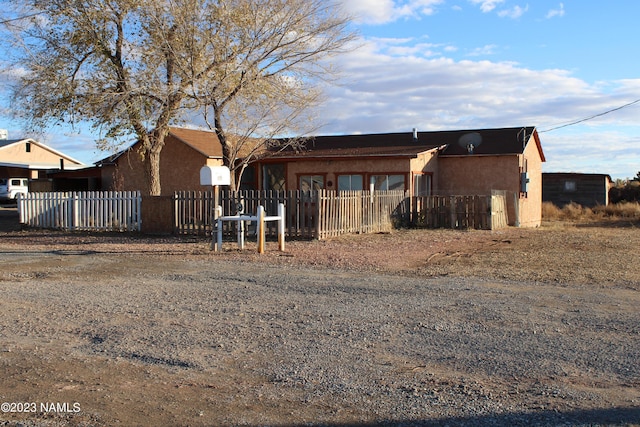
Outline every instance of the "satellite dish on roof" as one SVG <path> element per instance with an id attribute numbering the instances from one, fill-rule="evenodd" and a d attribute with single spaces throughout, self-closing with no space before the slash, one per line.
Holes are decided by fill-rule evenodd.
<path id="1" fill-rule="evenodd" d="M 467 150 L 469 154 L 473 154 L 475 148 L 482 144 L 482 136 L 477 132 L 471 132 L 463 135 L 459 138 L 458 143 L 459 145 Z"/>

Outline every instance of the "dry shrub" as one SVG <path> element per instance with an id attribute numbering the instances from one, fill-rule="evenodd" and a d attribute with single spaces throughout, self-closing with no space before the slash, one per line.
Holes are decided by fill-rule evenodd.
<path id="1" fill-rule="evenodd" d="M 640 219 L 640 202 L 619 202 L 621 203 L 611 204 L 607 206 L 599 206 L 593 209 L 594 211 L 604 216 L 609 217 L 613 219 L 621 218 L 622 219 Z"/>
<path id="2" fill-rule="evenodd" d="M 591 209 L 572 202 L 562 208 L 562 219 L 569 220 L 588 220 L 594 218 L 594 213 Z"/>
<path id="3" fill-rule="evenodd" d="M 562 211 L 554 204 L 550 202 L 542 202 L 542 218 L 545 220 L 560 220 L 562 216 Z"/>
<path id="4" fill-rule="evenodd" d="M 609 219 L 614 220 L 620 219 L 629 220 L 640 220 L 640 202 L 622 202 L 605 206 L 600 205 L 593 208 L 584 207 L 578 204 L 574 203 L 566 205 L 561 209 L 549 201 L 542 204 L 542 219 L 548 221 L 569 221 L 584 222 Z"/>

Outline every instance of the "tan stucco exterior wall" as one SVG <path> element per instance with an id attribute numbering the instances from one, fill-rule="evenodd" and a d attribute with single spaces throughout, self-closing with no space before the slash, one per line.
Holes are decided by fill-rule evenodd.
<path id="1" fill-rule="evenodd" d="M 51 167 L 59 167 L 60 163 L 60 159 L 64 159 L 64 163 L 67 165 L 77 165 L 81 163 L 77 162 L 74 162 L 69 159 L 46 149 L 32 142 L 27 140 L 14 145 L 8 146 L 0 149 L 0 161 L 7 162 L 24 163 L 34 165 L 48 165 Z M 30 143 L 30 152 L 27 152 L 27 143 Z"/>
<path id="2" fill-rule="evenodd" d="M 534 140 L 532 138 L 527 145 L 521 158 L 522 166 L 528 173 L 529 181 L 528 190 L 526 197 L 520 196 L 520 227 L 537 227 L 541 225 L 542 205 L 542 160 Z"/>
<path id="3" fill-rule="evenodd" d="M 337 190 L 337 179 L 339 175 L 348 174 L 363 174 L 365 190 L 369 187 L 369 176 L 379 174 L 401 174 L 405 176 L 405 190 L 411 190 L 413 173 L 431 173 L 435 179 L 437 168 L 437 157 L 431 153 L 424 153 L 415 158 L 394 158 L 340 159 L 330 159 L 300 160 L 286 163 L 286 171 L 287 179 L 286 186 L 287 190 L 299 190 L 299 176 L 304 175 L 324 175 L 325 190 Z"/>
<path id="4" fill-rule="evenodd" d="M 413 187 L 413 176 L 423 174 L 429 174 L 432 178 L 432 186 L 431 190 L 433 193 L 437 192 L 438 186 L 438 152 L 434 150 L 429 152 L 419 154 L 416 159 L 411 159 L 410 165 L 411 169 L 411 194 L 415 196 L 415 190 Z"/>
<path id="5" fill-rule="evenodd" d="M 160 155 L 160 173 L 161 195 L 172 195 L 176 191 L 190 190 L 195 191 L 204 191 L 208 189 L 200 185 L 200 169 L 205 165 L 222 165 L 222 160 L 208 158 L 198 151 L 168 135 Z M 128 191 L 139 190 L 144 194 L 148 194 L 143 163 L 135 145 L 133 149 L 118 158 L 113 185 L 115 189 Z"/>
<path id="6" fill-rule="evenodd" d="M 465 156 L 440 157 L 438 172 L 438 194 L 443 195 L 490 195 L 492 190 L 501 190 L 507 192 L 507 206 L 510 225 L 515 225 L 515 216 L 516 212 L 514 195 L 519 189 L 519 156 L 515 155 L 506 156 L 490 156 L 473 155 Z"/>
<path id="7" fill-rule="evenodd" d="M 440 157 L 438 169 L 438 193 L 444 195 L 489 195 L 493 189 L 506 191 L 509 225 L 525 227 L 537 227 L 541 224 L 542 196 L 542 161 L 535 141 L 531 139 L 522 155 L 506 155 L 484 156 L 479 155 Z M 526 196 L 520 193 L 520 173 L 525 167 L 528 172 L 530 181 Z"/>

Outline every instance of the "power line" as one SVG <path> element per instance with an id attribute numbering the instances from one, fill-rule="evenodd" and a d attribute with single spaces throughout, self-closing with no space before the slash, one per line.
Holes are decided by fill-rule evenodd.
<path id="1" fill-rule="evenodd" d="M 606 111 L 592 116 L 575 121 L 554 127 L 544 130 L 539 131 L 539 133 L 549 132 L 555 130 L 588 121 L 601 116 L 617 111 L 635 104 L 640 102 L 640 98 L 636 100 L 621 106 Z"/>
<path id="2" fill-rule="evenodd" d="M 24 19 L 30 18 L 45 13 L 43 12 L 38 12 L 31 14 L 17 17 L 15 18 L 7 19 L 0 21 L 0 25 L 2 25 L 7 24 L 12 22 L 17 21 Z"/>

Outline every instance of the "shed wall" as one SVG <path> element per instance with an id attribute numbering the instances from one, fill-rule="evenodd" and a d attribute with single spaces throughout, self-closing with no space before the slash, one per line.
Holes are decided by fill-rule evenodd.
<path id="1" fill-rule="evenodd" d="M 586 207 L 594 207 L 598 205 L 602 205 L 606 206 L 609 202 L 608 196 L 610 184 L 607 176 L 597 174 L 593 175 L 585 174 L 543 174 L 543 201 L 552 203 L 559 207 L 572 203 L 576 203 Z"/>

